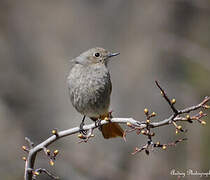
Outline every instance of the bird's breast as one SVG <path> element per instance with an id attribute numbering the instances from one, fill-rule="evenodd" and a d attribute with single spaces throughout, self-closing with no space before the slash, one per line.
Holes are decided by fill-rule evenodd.
<path id="1" fill-rule="evenodd" d="M 77 110 L 79 112 L 90 117 L 98 117 L 103 114 L 108 112 L 109 104 L 110 104 L 111 84 L 110 75 L 107 68 L 104 66 L 97 66 L 83 67 L 80 65 L 75 65 L 72 69 L 69 75 L 68 79 L 68 83 L 70 94 L 71 101 L 73 105 Z"/>

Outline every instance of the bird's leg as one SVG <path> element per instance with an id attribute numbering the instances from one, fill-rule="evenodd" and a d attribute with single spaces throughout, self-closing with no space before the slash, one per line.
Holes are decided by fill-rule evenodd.
<path id="1" fill-rule="evenodd" d="M 97 126 L 100 131 L 102 130 L 101 123 L 101 119 L 102 121 L 101 116 L 95 120 L 95 126 Z"/>
<path id="2" fill-rule="evenodd" d="M 113 111 L 111 111 L 113 110 L 109 111 L 108 116 L 109 120 L 113 117 L 112 114 Z"/>
<path id="3" fill-rule="evenodd" d="M 106 114 L 98 116 L 100 117 L 96 119 L 95 117 L 94 119 L 96 127 L 97 125 L 99 129 L 99 130 L 103 130 L 102 129 L 101 121 L 103 120 L 110 121 L 112 117 L 112 111 L 111 111 Z"/>
<path id="4" fill-rule="evenodd" d="M 82 134 L 87 135 L 87 130 L 84 130 L 83 127 L 85 125 L 84 121 L 86 116 L 84 116 L 81 123 L 80 124 L 80 128 L 79 132 Z"/>

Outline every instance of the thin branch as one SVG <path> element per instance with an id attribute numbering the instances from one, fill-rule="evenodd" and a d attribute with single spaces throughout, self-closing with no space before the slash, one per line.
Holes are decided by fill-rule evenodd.
<path id="1" fill-rule="evenodd" d="M 166 93 L 163 89 L 156 80 L 155 82 L 156 84 L 161 91 L 161 95 L 163 96 L 170 106 L 174 113 L 178 114 L 178 110 L 174 107 L 175 101 L 174 102 L 169 99 Z"/>
<path id="2" fill-rule="evenodd" d="M 145 134 L 148 138 L 148 143 L 141 148 L 137 149 L 137 151 L 145 150 L 146 153 L 149 154 L 148 148 L 151 144 L 155 147 L 164 147 L 168 144 L 158 145 L 152 142 L 152 136 L 154 136 L 154 133 L 150 132 L 150 129 L 171 124 L 175 125 L 177 131 L 178 130 L 182 130 L 181 126 L 176 125 L 174 123 L 179 121 L 192 122 L 193 120 L 198 121 L 203 124 L 205 124 L 204 121 L 199 120 L 207 114 L 201 113 L 197 114 L 191 117 L 188 115 L 185 117 L 181 117 L 180 115 L 194 111 L 203 108 L 208 110 L 209 106 L 205 104 L 210 101 L 210 97 L 205 97 L 203 101 L 197 105 L 189 107 L 185 109 L 181 110 L 177 110 L 174 106 L 175 100 L 170 101 L 164 90 L 160 86 L 156 80 L 156 84 L 160 89 L 163 96 L 169 104 L 174 113 L 168 118 L 158 122 L 150 122 L 150 118 L 156 116 L 156 113 L 149 114 L 148 110 L 145 108 L 145 112 L 147 120 L 145 121 L 138 121 L 132 118 L 112 118 L 108 121 L 106 120 L 102 120 L 99 125 L 104 125 L 113 122 L 125 124 L 132 129 L 130 130 L 125 130 L 125 133 L 130 132 L 136 130 L 137 134 Z M 31 180 L 34 176 L 33 172 L 37 172 L 34 170 L 34 166 L 37 153 L 43 150 L 45 154 L 49 156 L 50 160 L 55 160 L 55 157 L 59 151 L 57 150 L 54 151 L 54 155 L 51 155 L 47 148 L 51 144 L 61 138 L 75 134 L 80 132 L 80 127 L 75 127 L 67 130 L 59 131 L 56 129 L 52 130 L 53 135 L 46 139 L 46 140 L 35 146 L 33 142 L 29 138 L 25 138 L 29 144 L 29 149 L 22 145 L 24 151 L 28 152 L 27 158 L 22 158 L 26 161 L 25 166 L 24 180 Z M 89 138 L 93 137 L 93 130 L 99 126 L 95 123 L 83 126 L 83 130 L 89 131 L 86 137 L 83 135 L 79 134 L 78 138 L 82 139 L 82 142 L 87 142 Z M 39 171 L 44 172 L 49 175 L 48 171 L 44 170 L 40 168 Z M 173 143 L 174 145 L 183 140 L 178 140 Z M 53 165 L 55 161 L 51 161 L 50 164 Z M 124 137 L 125 140 L 126 133 Z"/>
<path id="3" fill-rule="evenodd" d="M 28 144 L 30 149 L 32 149 L 34 147 L 34 143 L 27 137 L 25 137 L 25 141 L 26 140 Z"/>
<path id="4" fill-rule="evenodd" d="M 33 173 L 33 175 L 32 179 L 35 180 L 37 176 L 41 174 L 42 173 L 44 173 L 48 176 L 53 179 L 58 179 L 60 178 L 52 174 L 47 170 L 45 169 L 40 168 L 36 169 Z"/>

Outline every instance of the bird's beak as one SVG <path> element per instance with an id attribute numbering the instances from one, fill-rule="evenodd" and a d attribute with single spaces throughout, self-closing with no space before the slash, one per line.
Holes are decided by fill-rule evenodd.
<path id="1" fill-rule="evenodd" d="M 111 53 L 108 55 L 108 59 L 109 58 L 119 55 L 121 53 Z"/>

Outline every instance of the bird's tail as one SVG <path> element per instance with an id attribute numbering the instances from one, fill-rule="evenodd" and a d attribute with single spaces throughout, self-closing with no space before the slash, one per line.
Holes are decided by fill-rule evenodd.
<path id="1" fill-rule="evenodd" d="M 123 130 L 118 123 L 109 123 L 101 126 L 102 130 L 101 128 L 103 136 L 105 139 L 106 139 L 118 137 L 123 137 L 124 132 Z"/>

